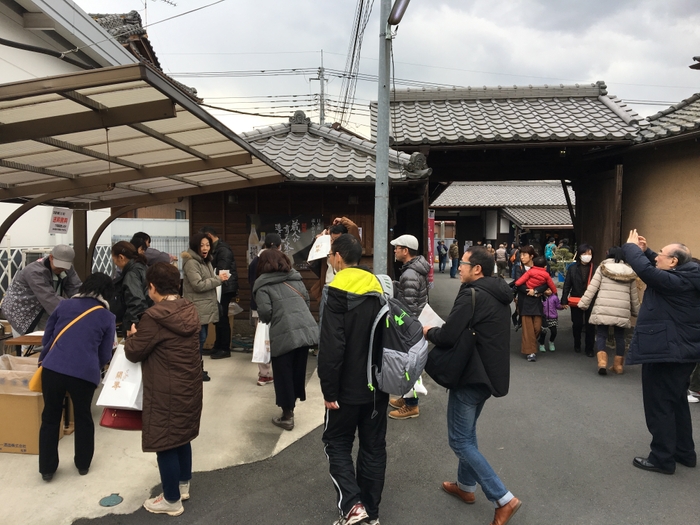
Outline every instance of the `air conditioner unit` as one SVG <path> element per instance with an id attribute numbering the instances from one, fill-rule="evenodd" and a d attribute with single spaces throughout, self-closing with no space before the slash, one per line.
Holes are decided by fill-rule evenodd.
<path id="1" fill-rule="evenodd" d="M 46 256 L 50 254 L 53 248 L 54 247 L 47 247 L 45 248 L 27 248 L 21 250 L 22 256 L 22 267 L 25 267 L 29 264 Z"/>

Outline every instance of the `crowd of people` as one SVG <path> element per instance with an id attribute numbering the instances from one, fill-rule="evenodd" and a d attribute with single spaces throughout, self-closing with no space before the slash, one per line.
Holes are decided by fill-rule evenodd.
<path id="1" fill-rule="evenodd" d="M 510 492 L 478 448 L 475 425 L 487 399 L 507 395 L 509 388 L 511 319 L 521 331 L 521 355 L 535 363 L 539 354 L 555 351 L 559 311 L 570 310 L 574 351 L 596 358 L 597 374 L 622 374 L 626 364 L 642 364 L 643 405 L 651 441 L 649 455 L 633 458 L 635 468 L 672 475 L 678 464 L 693 468 L 697 463 L 688 404 L 700 396 L 700 267 L 684 244 L 669 244 L 656 254 L 647 247 L 646 239 L 633 230 L 623 247 L 611 247 L 598 263 L 591 245 L 579 244 L 560 293 L 548 268 L 558 248 L 551 238 L 540 256 L 533 246 L 477 245 L 468 247 L 461 256 L 457 243 L 438 247 L 439 271 L 444 272 L 451 258 L 450 278 L 459 276 L 461 285 L 450 314 L 442 327 L 423 326 L 424 337 L 436 346 L 470 353 L 457 385 L 450 388 L 446 417 L 449 443 L 458 460 L 457 481 L 443 481 L 442 490 L 467 504 L 474 503 L 478 485 L 495 508 L 493 524 L 505 525 L 523 504 Z M 227 309 L 239 290 L 233 251 L 210 226 L 191 236 L 188 250 L 181 254 L 182 273 L 172 264 L 177 258 L 150 248 L 150 237 L 142 232 L 111 247 L 116 277 L 94 272 L 82 283 L 72 267 L 75 254 L 70 246 L 57 245 L 48 257 L 25 266 L 11 283 L 1 308 L 17 335 L 44 328 L 41 354 L 44 408 L 40 433 L 39 471 L 45 481 L 52 481 L 58 466 L 58 435 L 64 396 L 70 393 L 75 409 L 75 465 L 81 475 L 88 474 L 95 448 L 91 403 L 118 337 L 123 339 L 127 360 L 143 363 L 142 450 L 156 453 L 163 491 L 143 504 L 147 511 L 175 516 L 183 513 L 192 475 L 192 440 L 198 436 L 202 409 L 202 382 L 210 380 L 202 362 L 209 324 L 217 328 L 211 359 L 231 357 L 231 335 Z M 374 372 L 368 377 L 367 361 L 381 352 L 381 338 L 371 339 L 373 322 L 382 305 L 386 287 L 362 262 L 363 250 L 355 223 L 339 216 L 323 234 L 331 236 L 331 248 L 310 296 L 299 272 L 280 249 L 281 237 L 268 233 L 264 247 L 247 268 L 256 320 L 269 325 L 270 364 L 259 364 L 258 385 L 273 384 L 280 413 L 271 423 L 287 432 L 293 430 L 295 403 L 306 400 L 306 370 L 311 348 L 318 348 L 318 374 L 326 411 L 322 440 L 337 497 L 338 525 L 377 524 L 387 462 L 386 441 L 387 418 L 403 420 L 420 416 L 417 393 L 421 378 L 406 396 L 393 398 L 379 390 Z M 391 293 L 405 306 L 407 315 L 419 316 L 429 301 L 428 273 L 432 265 L 421 254 L 418 238 L 406 233 L 391 241 L 400 270 Z M 320 300 L 319 321 L 310 312 L 311 296 Z M 614 340 L 613 360 L 609 360 L 607 343 L 611 333 Z M 636 324 L 627 354 L 625 333 Z M 353 444 L 358 437 L 357 459 L 353 462 Z"/>

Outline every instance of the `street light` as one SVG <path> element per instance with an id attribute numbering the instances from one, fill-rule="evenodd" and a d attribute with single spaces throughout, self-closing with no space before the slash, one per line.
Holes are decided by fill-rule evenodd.
<path id="1" fill-rule="evenodd" d="M 391 10 L 388 20 L 388 25 L 396 25 L 400 24 L 402 18 L 411 0 L 396 0 Z"/>

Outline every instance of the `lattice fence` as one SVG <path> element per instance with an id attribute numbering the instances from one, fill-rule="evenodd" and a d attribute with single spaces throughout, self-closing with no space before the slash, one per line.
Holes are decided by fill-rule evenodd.
<path id="1" fill-rule="evenodd" d="M 177 257 L 178 269 L 182 269 L 181 253 L 189 248 L 189 238 L 185 236 L 181 237 L 175 236 L 151 236 L 151 247 L 160 251 L 168 253 Z M 112 245 L 120 241 L 130 241 L 131 237 L 127 236 L 112 235 Z"/>

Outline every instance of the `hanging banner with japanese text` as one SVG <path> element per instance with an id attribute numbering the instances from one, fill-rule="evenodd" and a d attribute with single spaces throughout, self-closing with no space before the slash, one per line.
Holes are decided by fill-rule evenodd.
<path id="1" fill-rule="evenodd" d="M 69 233 L 68 232 L 73 211 L 71 209 L 59 208 L 54 207 L 52 213 L 49 231 L 50 234 L 54 234 L 58 233 L 63 234 Z"/>
<path id="2" fill-rule="evenodd" d="M 304 215 L 291 216 L 285 215 L 248 215 L 249 244 L 248 250 L 251 254 L 262 249 L 265 235 L 269 233 L 278 233 L 283 241 L 280 248 L 290 258 L 297 269 L 306 268 L 308 255 L 317 235 L 323 231 L 324 227 L 322 217 L 318 216 Z M 254 236 L 258 239 L 256 244 L 253 238 Z"/>
<path id="3" fill-rule="evenodd" d="M 432 288 L 434 279 L 434 256 L 435 258 L 434 249 L 435 237 L 434 232 L 435 214 L 435 210 L 428 210 L 428 241 L 427 246 L 428 256 L 428 260 L 430 263 L 430 267 L 429 271 L 428 276 L 429 287 Z"/>

